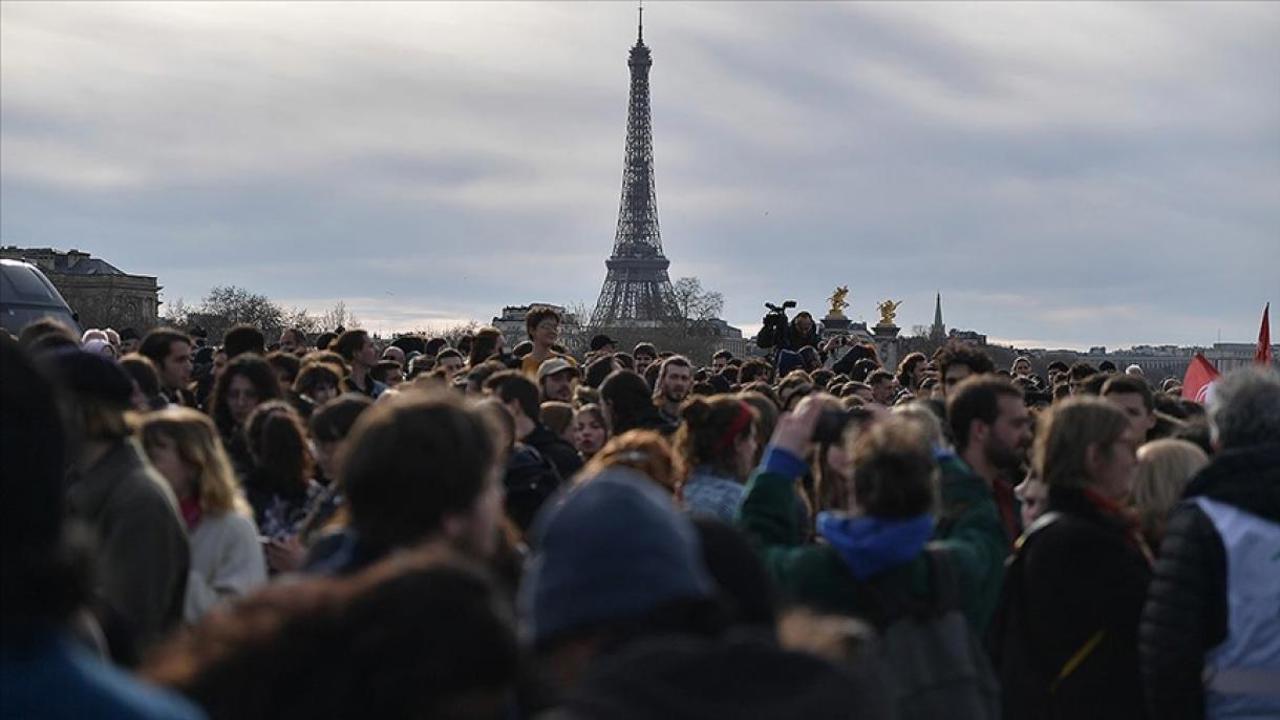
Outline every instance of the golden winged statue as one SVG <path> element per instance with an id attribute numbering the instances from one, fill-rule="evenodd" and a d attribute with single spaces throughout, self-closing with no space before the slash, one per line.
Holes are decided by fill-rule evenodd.
<path id="1" fill-rule="evenodd" d="M 833 293 L 828 299 L 830 303 L 830 308 L 828 314 L 829 317 L 844 317 L 844 309 L 850 306 L 846 299 L 849 293 L 848 286 L 840 286 L 835 289 Z"/>
<path id="2" fill-rule="evenodd" d="M 881 315 L 880 320 L 878 324 L 884 326 L 890 326 L 894 325 L 894 320 L 896 316 L 896 309 L 900 306 L 902 301 L 895 302 L 891 300 L 886 300 L 878 304 L 877 308 Z"/>

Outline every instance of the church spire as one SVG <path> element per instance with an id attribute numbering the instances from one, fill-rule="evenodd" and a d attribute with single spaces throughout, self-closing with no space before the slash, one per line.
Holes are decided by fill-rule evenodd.
<path id="1" fill-rule="evenodd" d="M 936 340 L 945 339 L 946 335 L 945 327 L 943 323 L 941 306 L 940 291 L 936 296 L 934 320 L 930 330 L 930 338 Z"/>

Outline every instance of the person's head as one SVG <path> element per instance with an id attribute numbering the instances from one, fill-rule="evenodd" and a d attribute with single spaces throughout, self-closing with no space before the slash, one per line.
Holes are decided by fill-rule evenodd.
<path id="1" fill-rule="evenodd" d="M 501 472 L 505 459 L 496 439 L 504 432 L 490 415 L 476 409 L 455 393 L 442 391 L 413 391 L 376 404 L 357 420 L 339 462 L 339 478 L 344 488 L 354 530 L 370 547 L 386 550 L 410 547 L 432 539 L 439 539 L 487 558 L 495 550 L 503 500 Z"/>
<path id="2" fill-rule="evenodd" d="M 487 361 L 467 371 L 465 393 L 468 395 L 479 396 L 484 394 L 484 384 L 491 376 L 507 369 L 502 363 L 495 361 Z"/>
<path id="3" fill-rule="evenodd" d="M 1011 471 L 1022 465 L 1032 441 L 1032 419 L 1025 405 L 1022 391 L 1008 379 L 992 375 L 973 377 L 952 388 L 947 397 L 947 414 L 958 453 L 973 460 L 980 460 L 998 470 Z"/>
<path id="4" fill-rule="evenodd" d="M 642 373 L 657 357 L 657 349 L 652 343 L 644 342 L 640 342 L 635 345 L 631 354 L 634 359 L 636 373 Z"/>
<path id="5" fill-rule="evenodd" d="M 465 362 L 463 354 L 459 351 L 455 349 L 450 348 L 443 350 L 437 354 L 436 359 L 435 368 L 444 370 L 447 378 L 451 380 L 464 368 Z"/>
<path id="6" fill-rule="evenodd" d="M 988 374 L 994 372 L 994 364 L 986 353 L 971 345 L 958 342 L 952 342 L 940 350 L 936 357 L 940 377 L 944 391 L 944 395 L 949 396 L 959 383 L 970 376 Z"/>
<path id="7" fill-rule="evenodd" d="M 795 317 L 792 322 L 795 329 L 803 335 L 807 335 L 813 331 L 815 324 L 812 315 L 807 311 L 800 311 Z"/>
<path id="8" fill-rule="evenodd" d="M 531 309 L 526 316 L 526 328 L 529 339 L 538 347 L 548 349 L 558 340 L 561 321 L 561 315 L 551 307 L 541 306 Z"/>
<path id="9" fill-rule="evenodd" d="M 242 354 L 251 353 L 261 355 L 266 355 L 266 340 L 264 335 L 258 328 L 248 325 L 237 325 L 226 332 L 223 341 L 223 346 L 230 360 Z"/>
<path id="10" fill-rule="evenodd" d="M 140 412 L 146 412 L 152 410 L 154 406 L 164 402 L 159 396 L 161 389 L 159 376 L 154 364 L 150 359 L 137 353 L 132 353 L 122 357 L 119 363 L 121 368 L 130 376 L 134 386 L 134 393 L 131 404 L 134 410 Z"/>
<path id="11" fill-rule="evenodd" d="M 138 351 L 142 337 L 136 328 L 126 327 L 119 330 L 119 344 L 121 353 L 126 354 Z"/>
<path id="12" fill-rule="evenodd" d="M 282 351 L 276 351 L 267 355 L 266 359 L 276 373 L 281 389 L 288 389 L 292 387 L 301 369 L 301 360 L 295 355 Z"/>
<path id="13" fill-rule="evenodd" d="M 608 468 L 623 467 L 638 471 L 673 496 L 685 474 L 685 467 L 679 455 L 665 437 L 653 430 L 631 430 L 610 438 L 599 451 L 589 461 L 577 478 L 578 483 L 598 475 Z"/>
<path id="14" fill-rule="evenodd" d="M 601 450 L 609 436 L 609 429 L 602 410 L 599 405 L 591 403 L 582 406 L 575 412 L 572 430 L 572 443 L 583 458 L 589 459 Z"/>
<path id="15" fill-rule="evenodd" d="M 341 356 L 346 364 L 354 371 L 358 368 L 362 368 L 366 371 L 374 366 L 377 361 L 377 352 L 373 342 L 366 330 L 354 329 L 343 332 L 334 342 L 331 348 Z"/>
<path id="16" fill-rule="evenodd" d="M 1181 498 L 1185 488 L 1193 476 L 1209 463 L 1209 457 L 1201 448 L 1185 440 L 1166 438 L 1144 444 L 1137 451 L 1138 467 L 1131 498 L 1134 507 L 1137 511 L 1144 531 L 1149 540 L 1154 541 L 1154 550 L 1159 548 L 1159 539 L 1164 535 L 1165 523 L 1169 513 Z"/>
<path id="17" fill-rule="evenodd" d="M 1024 478 L 1014 489 L 1015 495 L 1021 504 L 1020 513 L 1023 527 L 1028 527 L 1037 519 L 1048 510 L 1048 486 L 1033 472 L 1029 472 Z"/>
<path id="18" fill-rule="evenodd" d="M 202 512 L 214 516 L 234 511 L 248 513 L 230 462 L 224 450 L 216 428 L 208 416 L 190 408 L 172 406 L 146 416 L 139 428 L 140 441 L 152 464 L 166 480 L 179 499 L 195 497 Z"/>
<path id="19" fill-rule="evenodd" d="M 252 476 L 255 482 L 264 483 L 266 487 L 282 495 L 299 495 L 304 491 L 313 467 L 313 459 L 308 445 L 305 427 L 294 406 L 282 400 L 270 400 L 260 404 L 252 410 L 243 428 L 254 466 Z"/>
<path id="20" fill-rule="evenodd" d="M 922 352 L 913 352 L 906 355 L 900 362 L 897 369 L 897 380 L 899 385 L 914 392 L 919 389 L 919 384 L 924 378 L 928 363 L 928 359 Z"/>
<path id="21" fill-rule="evenodd" d="M 1032 365 L 1030 359 L 1025 356 L 1018 356 L 1011 365 L 1011 371 L 1012 375 L 1021 377 L 1032 375 Z"/>
<path id="22" fill-rule="evenodd" d="M 662 361 L 659 372 L 655 393 L 661 403 L 681 404 L 688 395 L 693 382 L 692 369 L 690 362 L 682 356 L 674 355 Z"/>
<path id="23" fill-rule="evenodd" d="M 933 449 L 925 433 L 913 422 L 891 416 L 847 436 L 853 467 L 853 511 L 873 517 L 887 519 L 908 519 L 930 512 L 934 508 L 938 468 Z"/>
<path id="24" fill-rule="evenodd" d="M 1080 394 L 1084 392 L 1084 387 L 1090 379 L 1098 373 L 1097 368 L 1087 362 L 1079 361 L 1070 366 L 1067 372 L 1072 395 Z"/>
<path id="25" fill-rule="evenodd" d="M 565 359 L 558 357 L 551 357 L 544 361 L 539 368 L 537 374 L 538 384 L 543 400 L 571 403 L 578 380 L 578 369 Z"/>
<path id="26" fill-rule="evenodd" d="M 161 383 L 166 389 L 173 390 L 185 388 L 189 382 L 193 367 L 192 356 L 192 343 L 190 337 L 172 328 L 162 327 L 150 331 L 142 341 L 138 349 L 139 353 L 152 361 L 160 375 Z"/>
<path id="27" fill-rule="evenodd" d="M 386 347 L 381 355 L 382 361 L 394 361 L 403 368 L 408 365 L 408 357 L 405 350 L 399 346 L 393 344 Z"/>
<path id="28" fill-rule="evenodd" d="M 1089 488 L 1116 501 L 1123 501 L 1129 497 L 1137 467 L 1136 450 L 1141 441 L 1135 434 L 1127 416 L 1114 404 L 1096 397 L 1073 397 L 1056 405 L 1040 418 L 1044 423 L 1036 439 L 1034 464 L 1036 473 L 1051 488 Z"/>
<path id="29" fill-rule="evenodd" d="M 617 352 L 617 341 L 605 334 L 597 334 L 590 339 L 589 346 L 590 351 L 605 354 L 611 354 Z"/>
<path id="30" fill-rule="evenodd" d="M 1104 360 L 1098 364 L 1098 372 L 1107 374 L 1116 373 L 1118 369 L 1115 363 L 1109 360 Z"/>
<path id="31" fill-rule="evenodd" d="M 496 355 L 501 355 L 504 350 L 504 338 L 500 330 L 494 327 L 481 327 L 476 332 L 471 347 L 467 363 L 468 367 L 475 367 Z"/>
<path id="32" fill-rule="evenodd" d="M 756 412 L 751 405 L 736 397 L 719 396 L 710 398 L 693 397 L 686 401 L 680 410 L 682 422 L 675 436 L 675 445 L 687 468 L 695 472 L 702 469 L 744 481 L 754 465 L 758 447 Z"/>
<path id="33" fill-rule="evenodd" d="M 67 347 L 43 358 L 48 365 L 50 378 L 58 384 L 67 403 L 67 420 L 73 443 L 116 443 L 130 436 L 131 430 L 126 415 L 132 408 L 134 386 L 131 378 L 117 363 L 102 356 Z"/>
<path id="34" fill-rule="evenodd" d="M 517 420 L 523 418 L 536 423 L 540 415 L 540 398 L 537 385 L 521 372 L 514 370 L 505 370 L 493 375 L 485 381 L 485 388 L 490 394 L 499 399 Z"/>
<path id="35" fill-rule="evenodd" d="M 1102 386 L 1101 395 L 1121 408 L 1130 419 L 1137 436 L 1145 439 L 1156 423 L 1153 394 L 1144 379 L 1128 375 L 1110 375 Z"/>
<path id="36" fill-rule="evenodd" d="M 7 333 L 0 333 L 0 450 L 5 469 L 0 474 L 0 539 L 0 614 L 6 647 L 14 630 L 66 622 L 90 595 L 87 553 L 75 552 L 66 531 L 64 501 L 67 462 L 74 453 L 61 411 L 62 401 L 54 373 L 41 372 L 31 359 Z"/>
<path id="37" fill-rule="evenodd" d="M 189 631 L 174 638 L 150 657 L 142 674 L 150 681 L 176 689 L 196 702 L 215 720 L 250 718 L 411 718 L 497 718 L 505 715 L 517 679 L 519 653 L 512 613 L 487 572 L 443 547 L 389 558 L 353 576 L 308 578 L 266 588 L 206 619 Z"/>
<path id="38" fill-rule="evenodd" d="M 368 396 L 357 393 L 346 393 L 324 403 L 315 410 L 308 420 L 308 428 L 312 439 L 316 462 L 323 476 L 331 480 L 337 478 L 337 458 L 342 445 L 358 417 L 374 403 Z"/>
<path id="39" fill-rule="evenodd" d="M 1222 450 L 1276 442 L 1280 435 L 1280 377 L 1274 369 L 1251 367 L 1228 373 L 1215 384 L 1215 394 L 1210 403 L 1210 421 L 1214 444 Z"/>
<path id="40" fill-rule="evenodd" d="M 733 358 L 732 352 L 722 349 L 715 352 L 712 357 L 712 370 L 717 373 L 723 370 Z"/>
<path id="41" fill-rule="evenodd" d="M 704 564 L 696 530 L 689 519 L 676 510 L 670 498 L 649 479 L 632 469 L 613 467 L 586 477 L 557 502 L 546 506 L 534 524 L 534 555 L 519 590 L 519 608 L 528 638 L 561 690 L 571 688 L 594 657 L 620 648 L 634 640 L 660 634 L 709 634 L 719 631 L 718 623 L 712 626 L 707 611 L 713 607 L 714 586 Z"/>
<path id="42" fill-rule="evenodd" d="M 871 387 L 872 395 L 872 401 L 887 406 L 892 404 L 897 388 L 894 375 L 886 370 L 876 370 L 869 375 L 866 382 Z"/>
<path id="43" fill-rule="evenodd" d="M 642 426 L 656 415 L 649 387 L 643 378 L 631 371 L 620 370 L 612 373 L 600 386 L 600 401 L 609 424 L 616 435 L 630 430 Z"/>
<path id="44" fill-rule="evenodd" d="M 211 371 L 212 377 L 215 382 L 221 375 L 229 362 L 226 352 L 220 347 L 214 350 L 212 357 L 212 367 Z"/>
<path id="45" fill-rule="evenodd" d="M 386 385 L 390 388 L 394 388 L 404 381 L 404 374 L 400 363 L 393 360 L 379 360 L 370 371 L 370 377 L 374 380 L 382 383 Z"/>
<path id="46" fill-rule="evenodd" d="M 864 403 L 869 403 L 874 402 L 874 392 L 871 386 L 864 382 L 850 381 L 844 385 L 844 396 L 848 397 L 850 396 L 859 398 Z"/>
<path id="47" fill-rule="evenodd" d="M 572 437 L 574 410 L 571 403 L 555 401 L 546 401 L 541 403 L 539 410 L 539 420 L 544 425 L 554 434 L 569 442 Z"/>
<path id="48" fill-rule="evenodd" d="M 287 328 L 281 332 L 278 342 L 278 347 L 279 351 L 297 355 L 296 354 L 305 351 L 307 344 L 305 335 L 300 329 L 294 328 Z"/>
<path id="49" fill-rule="evenodd" d="M 224 437 L 235 429 L 243 426 L 252 410 L 261 403 L 280 397 L 280 389 L 276 374 L 266 360 L 256 354 L 245 354 L 231 360 L 215 384 L 211 397 L 212 417 Z"/>
<path id="50" fill-rule="evenodd" d="M 292 388 L 296 394 L 309 399 L 317 405 L 322 405 L 338 396 L 341 387 L 342 373 L 340 368 L 329 363 L 323 362 L 309 362 L 302 367 L 294 381 Z"/>
<path id="51" fill-rule="evenodd" d="M 739 370 L 739 383 L 744 386 L 757 381 L 761 381 L 766 383 L 771 382 L 772 376 L 772 368 L 770 364 L 758 358 L 754 358 L 745 362 Z"/>
<path id="52" fill-rule="evenodd" d="M 593 388 L 599 388 L 607 377 L 619 369 L 615 356 L 607 355 L 593 360 L 587 365 L 585 377 L 584 381 L 587 386 Z"/>

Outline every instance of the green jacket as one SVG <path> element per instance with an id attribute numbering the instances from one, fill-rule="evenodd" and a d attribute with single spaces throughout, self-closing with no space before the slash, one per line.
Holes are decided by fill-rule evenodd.
<path id="1" fill-rule="evenodd" d="M 759 550 L 768 571 L 785 598 L 824 611 L 866 617 L 872 606 L 864 585 L 855 578 L 836 549 L 826 544 L 801 544 L 802 533 L 798 521 L 798 499 L 794 490 L 795 477 L 767 459 L 749 481 L 737 523 Z M 983 632 L 993 610 L 1003 563 L 1005 539 L 989 497 L 985 505 L 975 501 L 951 530 L 950 536 L 935 543 L 952 557 L 964 602 L 964 613 L 975 632 Z M 922 554 L 873 578 L 876 586 L 889 593 L 928 598 L 933 592 L 927 558 Z M 987 586 L 993 573 L 997 580 L 994 593 Z"/>
<path id="2" fill-rule="evenodd" d="M 934 538 L 949 544 L 962 567 L 962 577 L 967 576 L 972 583 L 965 595 L 965 614 L 983 638 L 998 603 L 1004 574 L 1004 563 L 1008 553 L 1008 543 L 992 493 L 985 481 L 977 475 L 957 456 L 949 453 L 938 457 L 941 470 L 941 510 Z"/>

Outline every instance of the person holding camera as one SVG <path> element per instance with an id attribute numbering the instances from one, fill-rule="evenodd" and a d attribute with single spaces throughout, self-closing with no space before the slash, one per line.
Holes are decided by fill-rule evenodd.
<path id="1" fill-rule="evenodd" d="M 809 346 L 818 348 L 821 342 L 821 335 L 817 324 L 809 311 L 801 311 L 788 323 L 785 312 L 787 308 L 795 307 L 795 301 L 786 301 L 782 307 L 766 304 L 770 311 L 763 319 L 761 329 L 757 336 L 757 345 L 762 348 L 797 352 L 802 348 Z"/>

